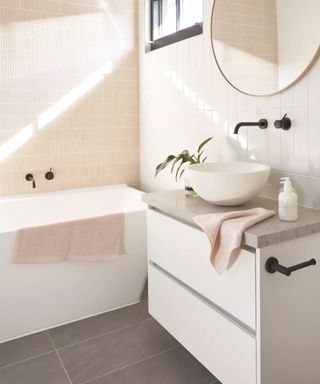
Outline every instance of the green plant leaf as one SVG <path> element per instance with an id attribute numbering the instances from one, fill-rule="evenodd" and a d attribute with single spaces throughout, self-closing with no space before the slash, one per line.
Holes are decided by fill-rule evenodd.
<path id="1" fill-rule="evenodd" d="M 202 150 L 198 155 L 197 159 L 196 157 L 197 163 L 199 163 L 201 162 L 201 156 L 203 155 L 204 151 Z"/>
<path id="2" fill-rule="evenodd" d="M 179 176 L 179 178 L 180 180 L 182 176 L 185 171 L 185 169 L 182 169 L 182 170 Z"/>
<path id="3" fill-rule="evenodd" d="M 208 142 L 212 140 L 213 137 L 209 137 L 209 138 L 202 142 L 199 146 L 197 152 L 200 153 L 202 149 Z"/>
<path id="4" fill-rule="evenodd" d="M 181 178 L 182 174 L 181 173 L 179 177 L 179 173 L 180 171 L 182 166 L 189 161 L 187 158 L 183 158 L 176 172 L 175 179 L 177 181 Z"/>
<path id="5" fill-rule="evenodd" d="M 196 156 L 194 155 L 193 154 L 190 160 L 190 164 L 197 164 L 198 162 L 198 160 Z"/>
<path id="6" fill-rule="evenodd" d="M 161 163 L 157 165 L 155 172 L 155 177 L 163 170 L 173 161 L 171 168 L 171 173 L 175 172 L 174 171 L 176 166 L 178 167 L 176 171 L 175 176 L 176 181 L 181 178 L 185 170 L 182 168 L 184 164 L 188 163 L 192 164 L 196 164 L 205 162 L 207 158 L 201 159 L 204 153 L 203 147 L 214 137 L 210 137 L 202 142 L 199 146 L 196 154 L 190 154 L 188 150 L 184 150 L 179 154 L 177 156 L 173 155 L 169 155 L 166 160 Z"/>
<path id="7" fill-rule="evenodd" d="M 181 157 L 179 156 L 177 157 L 176 157 L 172 164 L 171 170 L 171 174 L 172 174 L 176 165 L 181 159 Z"/>
<path id="8" fill-rule="evenodd" d="M 173 161 L 174 158 L 175 160 L 175 156 L 173 155 L 169 155 L 165 161 L 157 165 L 155 174 L 155 178 L 157 176 L 159 172 L 166 168 L 171 161 Z"/>

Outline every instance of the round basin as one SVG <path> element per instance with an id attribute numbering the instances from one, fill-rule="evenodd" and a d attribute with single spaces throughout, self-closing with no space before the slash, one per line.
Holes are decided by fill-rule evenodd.
<path id="1" fill-rule="evenodd" d="M 216 205 L 229 206 L 234 206 L 243 204 L 249 201 L 254 197 L 262 190 L 269 178 L 271 168 L 267 165 L 257 163 L 245 162 L 214 162 L 208 163 L 190 165 L 186 172 L 186 178 L 196 193 L 203 199 Z"/>

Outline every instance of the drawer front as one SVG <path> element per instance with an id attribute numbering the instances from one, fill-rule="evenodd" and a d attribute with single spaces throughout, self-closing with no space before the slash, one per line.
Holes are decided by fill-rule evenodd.
<path id="1" fill-rule="evenodd" d="M 229 320 L 189 291 L 157 268 L 150 264 L 149 269 L 149 313 L 169 332 L 214 375 L 224 384 L 256 384 L 256 343 L 255 338 Z"/>
<path id="2" fill-rule="evenodd" d="M 233 316 L 254 330 L 256 326 L 255 315 L 256 303 L 255 294 L 255 254 L 242 250 L 234 265 L 227 271 L 220 275 L 216 273 L 210 261 L 211 245 L 204 232 L 154 211 L 148 210 L 148 250 L 149 260 L 158 265 Z"/>

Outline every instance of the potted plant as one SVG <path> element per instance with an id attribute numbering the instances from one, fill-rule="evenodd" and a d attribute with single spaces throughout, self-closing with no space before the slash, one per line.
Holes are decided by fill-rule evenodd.
<path id="1" fill-rule="evenodd" d="M 169 155 L 166 160 L 156 166 L 155 177 L 164 169 L 171 164 L 171 174 L 175 173 L 175 179 L 177 182 L 180 180 L 186 169 L 189 165 L 194 164 L 204 163 L 208 157 L 203 157 L 204 153 L 204 148 L 207 143 L 212 140 L 212 137 L 209 137 L 199 145 L 196 153 L 191 155 L 188 150 L 183 150 L 180 154 L 176 155 Z M 196 196 L 192 188 L 189 184 L 185 178 L 185 188 L 186 194 L 192 196 Z"/>

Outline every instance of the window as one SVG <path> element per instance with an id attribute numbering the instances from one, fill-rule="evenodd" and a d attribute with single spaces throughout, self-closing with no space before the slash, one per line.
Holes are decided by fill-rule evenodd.
<path id="1" fill-rule="evenodd" d="M 149 50 L 153 50 L 202 33 L 202 22 L 203 18 L 202 11 L 202 0 L 147 0 L 149 3 L 147 13 L 150 19 L 147 24 L 149 27 L 150 33 Z"/>

